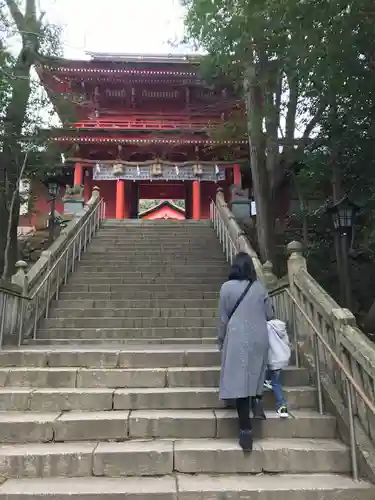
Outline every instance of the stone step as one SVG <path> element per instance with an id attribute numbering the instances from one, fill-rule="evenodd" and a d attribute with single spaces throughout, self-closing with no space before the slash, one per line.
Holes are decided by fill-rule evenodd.
<path id="1" fill-rule="evenodd" d="M 4 368 L 19 367 L 27 368 L 62 367 L 93 368 L 159 368 L 182 367 L 199 367 L 220 366 L 220 354 L 215 346 L 207 345 L 197 345 L 189 344 L 190 339 L 185 339 L 185 345 L 157 345 L 153 346 L 143 345 L 123 346 L 108 346 L 104 345 L 100 348 L 90 347 L 82 347 L 80 344 L 65 348 L 58 347 L 44 348 L 26 347 L 0 350 L 0 366 Z"/>
<path id="2" fill-rule="evenodd" d="M 94 328 L 98 329 L 105 328 L 133 328 L 137 329 L 142 328 L 148 329 L 165 328 L 215 328 L 217 325 L 217 319 L 214 317 L 129 317 L 88 317 L 76 317 L 50 318 L 43 321 L 44 328 Z"/>
<path id="3" fill-rule="evenodd" d="M 244 455 L 236 439 L 205 439 L 196 440 L 132 440 L 120 443 L 93 442 L 18 444 L 0 446 L 0 474 L 4 477 L 12 478 L 63 477 L 92 477 L 154 476 L 169 475 L 176 473 L 190 474 L 205 473 L 225 474 L 304 473 L 349 473 L 351 468 L 349 450 L 345 445 L 335 440 L 277 439 L 259 439 L 254 442 L 253 453 Z"/>
<path id="4" fill-rule="evenodd" d="M 181 263 L 185 263 L 185 267 L 194 267 L 225 266 L 229 265 L 222 254 L 218 257 L 212 256 L 199 256 L 195 258 L 185 255 L 182 257 L 175 258 L 162 255 L 158 256 L 151 254 L 138 256 L 138 254 L 130 255 L 126 255 L 126 261 L 124 258 L 124 254 L 120 253 L 114 256 L 105 252 L 97 254 L 93 254 L 85 251 L 81 256 L 80 265 L 101 265 L 126 265 L 131 269 L 130 263 L 138 264 L 139 268 L 150 267 L 150 265 L 153 269 L 164 268 L 167 266 L 171 266 L 171 268 L 181 266 Z"/>
<path id="5" fill-rule="evenodd" d="M 95 388 L 60 388 L 56 389 L 48 388 L 38 389 L 14 387 L 8 387 L 0 389 L 0 411 L 24 411 L 28 410 L 35 411 L 52 412 L 77 410 L 86 411 L 124 410 L 197 409 L 223 408 L 223 404 L 218 400 L 218 388 L 137 388 L 121 389 Z M 285 396 L 291 409 L 311 409 L 316 407 L 316 391 L 313 387 L 284 387 Z M 266 409 L 273 409 L 275 405 L 273 394 L 268 390 L 264 395 L 264 404 Z"/>
<path id="6" fill-rule="evenodd" d="M 130 226 L 119 229 L 117 226 L 109 227 L 105 227 L 101 228 L 98 237 L 105 235 L 123 236 L 128 235 L 134 235 L 138 237 L 143 236 L 155 235 L 157 236 L 161 234 L 164 235 L 189 235 L 193 236 L 199 234 L 216 234 L 212 226 L 206 225 L 207 226 L 185 227 L 181 226 L 171 227 L 166 226 L 164 227 L 160 225 L 159 227 L 145 226 L 132 227 Z"/>
<path id="7" fill-rule="evenodd" d="M 276 475 L 263 474 L 259 475 L 188 475 L 182 474 L 177 476 L 145 477 L 140 481 L 137 477 L 119 478 L 88 477 L 84 478 L 48 478 L 26 479 L 9 479 L 0 488 L 0 500 L 124 500 L 188 500 L 242 500 L 246 499 L 257 500 L 373 500 L 375 496 L 375 486 L 363 481 L 354 482 L 350 477 L 332 474 L 317 474 L 295 475 L 288 474 Z"/>
<path id="8" fill-rule="evenodd" d="M 161 439 L 236 438 L 238 434 L 238 424 L 236 412 L 232 410 L 208 410 L 184 410 L 94 411 L 77 411 L 41 413 L 28 411 L 10 412 L 0 412 L 0 439 L 2 443 L 58 442 L 91 441 L 125 441 L 129 439 Z M 280 419 L 274 411 L 267 412 L 267 421 L 253 420 L 254 435 L 260 438 L 275 438 L 332 439 L 336 438 L 336 421 L 334 417 L 307 410 L 291 410 L 289 419 Z"/>
<path id="9" fill-rule="evenodd" d="M 160 308 L 165 309 L 202 309 L 202 299 L 181 299 L 177 298 L 173 299 L 161 299 L 155 298 L 151 300 L 96 300 L 92 299 L 76 300 L 69 300 L 64 296 L 62 299 L 60 294 L 59 300 L 51 302 L 51 309 L 87 309 L 91 308 L 98 309 L 156 309 Z M 205 299 L 203 305 L 208 309 L 217 309 L 218 303 L 216 299 Z"/>
<path id="10" fill-rule="evenodd" d="M 122 276 L 123 278 L 136 279 L 142 277 L 148 278 L 149 277 L 162 276 L 175 278 L 179 279 L 191 276 L 194 277 L 203 275 L 208 277 L 215 276 L 219 276 L 224 278 L 228 277 L 229 268 L 222 265 L 217 266 L 217 267 L 205 268 L 205 266 L 195 267 L 182 267 L 179 265 L 173 267 L 165 266 L 156 268 L 149 266 L 144 266 L 141 270 L 140 268 L 134 269 L 127 264 L 123 265 L 119 263 L 117 266 L 115 264 L 107 266 L 107 264 L 90 266 L 84 266 L 80 264 L 75 274 L 84 277 L 94 274 L 100 278 L 101 277 Z"/>
<path id="11" fill-rule="evenodd" d="M 207 437 L 218 438 L 234 438 L 238 436 L 238 423 L 236 411 L 223 409 L 215 410 L 166 410 L 146 410 L 131 411 L 129 417 L 129 437 L 142 439 L 159 438 L 203 438 Z M 314 411 L 300 410 L 291 410 L 289 419 L 280 419 L 274 411 L 266 411 L 267 421 L 253 420 L 254 430 L 254 436 L 266 438 L 332 438 L 336 438 L 336 421 L 334 417 L 327 415 L 323 416 Z"/>
<path id="12" fill-rule="evenodd" d="M 97 308 L 72 308 L 58 307 L 51 310 L 49 317 L 52 318 L 63 318 L 67 317 L 74 318 L 80 318 L 84 317 L 93 318 L 104 318 L 115 317 L 119 318 L 123 317 L 132 318 L 162 318 L 177 317 L 182 318 L 197 317 L 216 318 L 218 314 L 217 308 Z M 59 302 L 59 306 L 62 306 L 63 304 Z"/>
<path id="13" fill-rule="evenodd" d="M 79 266 L 79 270 L 83 272 L 88 272 L 92 270 L 113 272 L 117 269 L 121 272 L 137 273 L 150 272 L 150 264 L 140 263 L 138 268 L 134 269 L 129 266 L 127 262 L 121 262 L 113 261 L 109 263 L 105 262 L 98 264 L 93 263 L 88 265 L 84 260 L 84 257 L 82 253 L 82 259 Z M 175 262 L 173 263 L 163 263 L 155 268 L 156 271 L 163 272 L 169 271 L 184 272 L 187 274 L 193 274 L 197 272 L 197 269 L 205 271 L 218 272 L 229 269 L 229 265 L 218 262 L 197 262 L 194 264 L 187 265 L 182 269 L 179 262 Z"/>
<path id="14" fill-rule="evenodd" d="M 146 248 L 160 247 L 164 248 L 175 247 L 203 247 L 202 243 L 202 239 L 210 246 L 214 248 L 220 248 L 220 242 L 216 235 L 202 233 L 194 236 L 186 235 L 187 236 L 168 234 L 163 236 L 159 235 L 155 235 L 146 237 L 139 237 L 136 235 L 130 235 L 119 237 L 103 236 L 100 234 L 92 240 L 92 245 L 102 244 L 103 245 L 115 247 L 118 245 L 123 246 L 138 246 Z"/>
<path id="15" fill-rule="evenodd" d="M 163 236 L 157 235 L 146 239 L 137 237 L 136 235 L 126 236 L 121 238 L 115 237 L 104 237 L 99 234 L 98 237 L 92 239 L 91 246 L 121 246 L 125 248 L 131 248 L 139 246 L 145 250 L 152 248 L 162 249 L 177 248 L 204 248 L 208 246 L 211 248 L 221 249 L 220 240 L 213 234 L 202 233 L 201 235 L 197 234 L 192 236 L 181 237 L 177 235 L 167 235 Z"/>
<path id="16" fill-rule="evenodd" d="M 172 226 L 154 225 L 156 226 L 148 225 L 129 225 L 120 229 L 116 226 L 111 227 L 109 226 L 103 226 L 97 234 L 99 235 L 113 233 L 119 235 L 131 234 L 132 233 L 139 235 L 141 234 L 146 236 L 153 233 L 178 234 L 194 234 L 199 233 L 216 234 L 212 224 L 183 226 Z"/>
<path id="17" fill-rule="evenodd" d="M 131 232 L 127 231 L 100 231 L 93 239 L 93 241 L 103 240 L 110 241 L 109 240 L 127 242 L 134 240 L 141 241 L 151 241 L 156 239 L 164 243 L 173 242 L 175 239 L 180 240 L 189 241 L 192 243 L 200 243 L 200 237 L 204 235 L 207 240 L 214 242 L 218 242 L 219 240 L 215 232 L 205 229 L 198 231 L 162 231 L 162 230 L 150 232 L 151 231 L 135 231 Z"/>
<path id="18" fill-rule="evenodd" d="M 107 219 L 104 223 L 103 231 L 112 228 L 117 229 L 119 225 L 123 228 L 122 231 L 131 230 L 150 230 L 153 228 L 163 228 L 180 230 L 181 229 L 192 230 L 199 227 L 207 229 L 208 228 L 212 228 L 212 222 L 208 219 L 195 220 L 189 219 L 181 221 L 171 220 L 153 220 L 125 219 L 121 220 L 113 219 Z"/>
<path id="19" fill-rule="evenodd" d="M 171 256 L 186 257 L 187 255 L 204 256 L 208 259 L 211 255 L 223 258 L 223 253 L 221 247 L 218 245 L 205 245 L 190 247 L 186 245 L 179 245 L 167 247 L 162 247 L 158 244 L 141 246 L 136 244 L 128 245 L 118 245 L 114 246 L 110 244 L 91 244 L 88 248 L 87 252 L 90 254 L 102 254 L 106 252 L 112 255 L 116 254 L 143 255 L 163 256 L 164 255 Z"/>
<path id="20" fill-rule="evenodd" d="M 135 290 L 131 293 L 126 294 L 122 293 L 107 291 L 84 292 L 82 291 L 67 291 L 65 286 L 59 294 L 59 300 L 84 300 L 88 299 L 93 300 L 141 300 L 147 301 L 154 300 L 160 301 L 173 300 L 184 300 L 188 299 L 193 300 L 200 300 L 201 304 L 207 300 L 210 301 L 215 300 L 218 304 L 219 290 L 213 291 L 195 291 L 192 297 L 192 292 L 183 290 L 178 292 L 178 296 L 177 298 L 175 292 L 167 291 L 159 291 L 156 298 L 155 294 L 149 291 Z"/>
<path id="21" fill-rule="evenodd" d="M 41 368 L 19 367 L 0 368 L 0 387 L 58 388 L 139 388 L 218 387 L 220 378 L 220 367 L 180 367 L 158 368 L 106 368 L 48 367 Z M 290 367 L 283 372 L 283 385 L 292 387 L 310 384 L 308 370 Z"/>
<path id="22" fill-rule="evenodd" d="M 120 339 L 90 338 L 78 339 L 76 343 L 78 343 L 82 346 L 93 347 L 107 345 L 120 345 L 125 347 L 142 344 L 146 346 L 173 345 L 189 344 L 194 345 L 199 343 L 203 345 L 217 345 L 217 339 L 213 337 L 194 338 L 186 339 L 186 337 L 164 338 L 151 338 L 147 337 L 138 339 L 130 338 Z M 60 337 L 55 339 L 51 338 L 28 339 L 23 344 L 33 347 L 62 347 L 71 346 L 75 343 L 74 339 Z"/>
<path id="23" fill-rule="evenodd" d="M 92 274 L 83 277 L 81 273 L 77 273 L 69 278 L 69 285 L 73 286 L 78 285 L 95 285 L 99 286 L 104 285 L 126 285 L 131 284 L 132 287 L 139 286 L 147 286 L 152 285 L 162 287 L 176 286 L 180 287 L 191 286 L 200 287 L 202 284 L 202 275 L 183 277 L 178 277 L 158 275 L 157 274 L 145 276 L 135 276 L 132 278 L 128 276 L 116 275 L 109 276 Z M 209 276 L 204 275 L 204 283 L 206 287 L 215 286 L 220 286 L 226 281 L 226 277 L 217 275 Z"/>
<path id="24" fill-rule="evenodd" d="M 151 255 L 160 256 L 167 255 L 171 257 L 175 254 L 182 257 L 193 254 L 194 254 L 198 257 L 209 259 L 211 255 L 218 257 L 216 258 L 224 257 L 223 248 L 219 243 L 212 244 L 212 242 L 206 242 L 204 237 L 201 237 L 202 242 L 198 245 L 194 245 L 184 242 L 167 246 L 163 245 L 156 241 L 145 244 L 138 244 L 138 242 L 134 240 L 126 244 L 122 243 L 104 242 L 101 241 L 93 242 L 87 247 L 87 254 L 97 253 L 101 254 L 106 251 L 117 254 L 122 253 L 131 256 L 136 256 L 137 253 L 144 256 Z"/>
<path id="25" fill-rule="evenodd" d="M 158 253 L 170 253 L 174 252 L 181 253 L 187 253 L 196 251 L 200 252 L 203 251 L 207 252 L 210 250 L 219 254 L 222 250 L 219 244 L 218 240 L 211 240 L 204 237 L 204 245 L 202 242 L 200 237 L 200 241 L 192 241 L 186 240 L 176 241 L 173 239 L 163 242 L 159 240 L 155 241 L 145 242 L 141 240 L 136 240 L 132 239 L 127 241 L 103 241 L 102 239 L 91 242 L 89 249 L 95 251 L 102 248 L 127 252 L 137 251 L 138 250 L 142 253 L 150 252 L 150 251 Z"/>
<path id="26" fill-rule="evenodd" d="M 154 294 L 157 292 L 158 297 L 161 298 L 158 292 L 168 292 L 172 294 L 172 298 L 181 292 L 190 292 L 190 298 L 195 297 L 196 292 L 202 294 L 206 292 L 214 293 L 216 290 L 219 294 L 218 283 L 210 283 L 202 282 L 199 286 L 199 283 L 190 283 L 184 284 L 182 280 L 181 280 L 180 284 L 175 283 L 169 284 L 138 283 L 136 286 L 129 283 L 119 284 L 99 284 L 95 283 L 89 284 L 75 284 L 74 282 L 70 283 L 64 287 L 64 291 L 93 292 L 117 292 L 123 294 L 127 292 L 133 293 L 137 291 Z"/>
<path id="27" fill-rule="evenodd" d="M 208 259 L 213 256 L 224 259 L 223 253 L 220 247 L 212 246 L 191 247 L 191 248 L 181 245 L 174 247 L 162 248 L 157 245 L 141 247 L 137 245 L 127 246 L 120 246 L 118 245 L 114 247 L 109 245 L 91 245 L 88 248 L 87 253 L 91 255 L 98 254 L 102 255 L 106 253 L 111 256 L 129 255 L 129 257 L 134 256 L 147 256 L 151 255 L 154 257 L 165 256 L 169 258 L 199 257 Z"/>
<path id="28" fill-rule="evenodd" d="M 119 262 L 124 262 L 128 263 L 130 261 L 137 262 L 149 260 L 155 263 L 166 263 L 171 262 L 180 263 L 185 262 L 190 265 L 192 265 L 198 261 L 202 262 L 210 260 L 213 262 L 225 263 L 226 261 L 223 253 L 219 251 L 212 251 L 205 249 L 193 251 L 179 252 L 171 250 L 172 251 L 157 251 L 151 248 L 149 251 L 140 251 L 135 248 L 133 251 L 127 251 L 116 248 L 114 249 L 104 247 L 101 249 L 95 249 L 88 248 L 86 255 L 89 257 L 94 257 L 97 262 L 103 262 L 116 260 Z"/>
<path id="29" fill-rule="evenodd" d="M 107 278 L 114 278 L 119 277 L 126 280 L 136 279 L 142 279 L 165 278 L 168 280 L 172 279 L 177 280 L 182 279 L 187 280 L 201 278 L 201 280 L 203 271 L 205 277 L 211 279 L 217 278 L 224 279 L 228 276 L 228 270 L 223 270 L 222 267 L 205 270 L 202 267 L 197 269 L 185 271 L 183 267 L 180 266 L 174 269 L 169 269 L 166 267 L 162 270 L 154 269 L 149 267 L 142 271 L 138 270 L 130 270 L 129 266 L 122 268 L 118 267 L 117 271 L 115 266 L 106 269 L 100 270 L 93 268 L 89 269 L 79 266 L 78 270 L 75 272 L 74 277 L 80 277 L 81 279 L 94 278 L 98 279 Z"/>
<path id="30" fill-rule="evenodd" d="M 37 330 L 37 338 L 42 339 L 49 339 L 53 340 L 64 339 L 76 340 L 78 343 L 85 339 L 100 339 L 103 341 L 116 340 L 122 340 L 133 341 L 134 344 L 144 339 L 160 339 L 167 343 L 167 339 L 179 338 L 182 342 L 187 338 L 191 338 L 193 342 L 200 342 L 196 339 L 209 338 L 216 337 L 217 327 L 189 327 L 185 326 L 177 327 L 157 327 L 149 328 L 143 327 L 137 328 L 133 327 L 127 328 L 122 328 L 114 326 L 110 327 L 100 327 L 96 318 L 93 327 L 57 327 L 52 327 L 50 322 L 55 320 L 51 320 L 43 320 L 42 327 Z M 86 320 L 80 323 L 86 324 Z"/>
<path id="31" fill-rule="evenodd" d="M 169 256 L 161 254 L 160 255 L 148 254 L 141 255 L 137 253 L 132 255 L 121 253 L 112 254 L 108 252 L 101 253 L 90 253 L 82 254 L 81 259 L 81 264 L 85 265 L 114 265 L 116 264 L 128 266 L 128 269 L 138 269 L 142 266 L 150 270 L 158 270 L 163 269 L 170 264 L 172 266 L 187 266 L 191 267 L 199 261 L 198 269 L 205 266 L 205 263 L 209 261 L 213 264 L 223 266 L 221 267 L 227 266 L 227 262 L 223 256 L 216 257 L 212 255 L 212 258 L 202 255 L 203 254 L 194 256 L 187 254 L 183 256 L 179 256 L 173 255 Z"/>

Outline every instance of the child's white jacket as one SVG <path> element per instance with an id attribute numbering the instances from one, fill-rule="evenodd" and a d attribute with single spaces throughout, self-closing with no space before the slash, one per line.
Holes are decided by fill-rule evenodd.
<path id="1" fill-rule="evenodd" d="M 277 370 L 284 369 L 289 363 L 291 355 L 291 349 L 288 335 L 286 329 L 286 323 L 280 320 L 269 320 L 267 324 L 269 340 L 268 368 L 272 370 Z"/>

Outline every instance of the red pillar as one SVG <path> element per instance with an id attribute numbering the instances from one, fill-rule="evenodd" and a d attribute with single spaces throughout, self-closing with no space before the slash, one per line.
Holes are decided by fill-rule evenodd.
<path id="1" fill-rule="evenodd" d="M 192 182 L 192 219 L 199 220 L 201 217 L 201 188 L 200 181 L 196 180 Z"/>
<path id="2" fill-rule="evenodd" d="M 74 185 L 82 185 L 83 183 L 83 166 L 81 163 L 77 163 L 75 164 L 74 173 Z"/>
<path id="3" fill-rule="evenodd" d="M 85 203 L 87 203 L 91 197 L 91 181 L 90 176 L 88 171 L 86 170 L 84 177 L 84 199 Z"/>
<path id="4" fill-rule="evenodd" d="M 116 191 L 116 219 L 123 219 L 125 214 L 125 184 L 124 180 L 117 180 Z"/>
<path id="5" fill-rule="evenodd" d="M 233 184 L 242 187 L 241 171 L 240 164 L 239 166 L 238 164 L 233 166 Z"/>

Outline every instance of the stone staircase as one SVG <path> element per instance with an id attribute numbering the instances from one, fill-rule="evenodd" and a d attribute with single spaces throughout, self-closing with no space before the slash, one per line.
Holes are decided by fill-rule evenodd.
<path id="1" fill-rule="evenodd" d="M 218 400 L 219 356 L 215 344 L 218 289 L 227 276 L 228 269 L 215 234 L 206 222 L 158 222 L 138 223 L 109 221 L 93 241 L 78 267 L 51 310 L 50 317 L 41 324 L 35 344 L 0 352 L 0 475 L 5 479 L 0 491 L 0 500 L 72 500 L 246 500 L 374 500 L 375 493 L 371 484 L 350 480 L 351 465 L 348 448 L 337 439 L 336 420 L 330 415 L 319 415 L 316 410 L 316 393 L 307 370 L 291 366 L 283 375 L 292 418 L 284 421 L 276 418 L 272 393 L 264 396 L 269 419 L 255 424 L 256 440 L 252 454 L 244 455 L 237 443 L 236 414 L 224 409 Z"/>

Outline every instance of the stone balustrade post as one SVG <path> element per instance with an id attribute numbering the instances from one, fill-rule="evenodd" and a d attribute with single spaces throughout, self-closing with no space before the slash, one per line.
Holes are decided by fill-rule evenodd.
<path id="1" fill-rule="evenodd" d="M 296 241 L 292 241 L 287 246 L 287 253 L 289 256 L 287 264 L 289 288 L 290 292 L 296 301 L 300 304 L 299 296 L 295 284 L 295 276 L 302 270 L 307 270 L 306 260 L 303 255 L 303 247 L 301 243 Z M 304 322 L 297 310 L 291 301 L 290 308 L 288 315 L 290 327 L 296 340 L 297 340 L 304 336 Z"/>
<path id="2" fill-rule="evenodd" d="M 23 296 L 27 296 L 28 292 L 28 279 L 26 271 L 27 269 L 27 264 L 25 261 L 19 260 L 21 261 L 16 262 L 15 266 L 16 268 L 16 272 L 11 278 L 11 283 L 17 286 L 22 290 L 22 294 Z"/>
<path id="3" fill-rule="evenodd" d="M 291 241 L 287 246 L 287 252 L 289 256 L 287 265 L 288 269 L 288 278 L 291 294 L 297 299 L 295 292 L 294 278 L 302 269 L 306 270 L 307 268 L 306 260 L 303 255 L 303 247 L 301 243 L 296 241 Z"/>
<path id="4" fill-rule="evenodd" d="M 273 270 L 273 266 L 272 262 L 268 261 L 267 261 L 262 265 L 263 270 L 264 282 L 268 290 L 272 290 L 273 289 L 277 286 L 278 280 L 276 276 L 274 275 Z"/>
<path id="5" fill-rule="evenodd" d="M 92 199 L 96 200 L 97 199 L 100 197 L 100 188 L 98 186 L 94 186 L 92 192 Z"/>
<path id="6" fill-rule="evenodd" d="M 337 356 L 345 363 L 351 372 L 351 368 L 347 364 L 347 359 L 343 356 L 343 352 L 340 346 L 340 339 L 343 329 L 347 326 L 356 327 L 356 320 L 354 315 L 348 309 L 342 308 L 336 308 L 338 309 L 333 309 L 331 315 L 333 324 L 333 328 L 335 337 L 335 351 Z"/>

